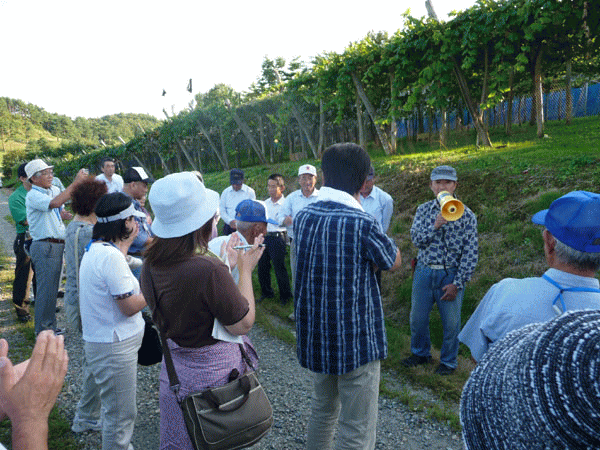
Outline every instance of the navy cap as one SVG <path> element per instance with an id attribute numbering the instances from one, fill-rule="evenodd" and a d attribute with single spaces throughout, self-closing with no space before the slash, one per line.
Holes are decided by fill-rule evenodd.
<path id="1" fill-rule="evenodd" d="M 532 218 L 532 222 L 545 226 L 556 239 L 576 250 L 589 253 L 600 253 L 600 194 L 584 191 L 573 191 L 559 198 L 552 203 L 549 208 L 538 212 Z"/>
<path id="2" fill-rule="evenodd" d="M 275 220 L 267 218 L 265 206 L 260 202 L 255 200 L 247 199 L 239 203 L 236 207 L 235 212 L 236 210 L 235 220 L 245 222 L 259 222 L 270 223 L 275 225 L 279 225 Z"/>
<path id="3" fill-rule="evenodd" d="M 367 175 L 367 180 L 372 180 L 374 177 L 374 168 L 371 164 L 369 171 Z"/>
<path id="4" fill-rule="evenodd" d="M 242 184 L 244 180 L 244 172 L 240 169 L 235 168 L 230 170 L 230 184 Z"/>

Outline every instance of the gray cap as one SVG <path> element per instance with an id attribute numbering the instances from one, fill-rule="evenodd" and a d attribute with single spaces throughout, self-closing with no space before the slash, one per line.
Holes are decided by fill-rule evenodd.
<path id="1" fill-rule="evenodd" d="M 431 174 L 431 181 L 442 180 L 446 180 L 457 181 L 457 174 L 455 169 L 450 166 L 444 165 L 443 166 L 439 166 L 434 169 Z"/>
<path id="2" fill-rule="evenodd" d="M 461 399 L 460 414 L 466 449 L 481 449 L 502 448 L 518 450 L 543 449 L 600 449 L 600 398 L 600 378 L 597 371 L 600 366 L 600 310 L 585 310 L 566 313 L 546 323 L 532 324 L 511 332 L 491 347 L 472 373 L 464 388 Z"/>

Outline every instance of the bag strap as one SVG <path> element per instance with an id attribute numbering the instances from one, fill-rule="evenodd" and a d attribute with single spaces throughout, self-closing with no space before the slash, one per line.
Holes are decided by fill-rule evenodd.
<path id="1" fill-rule="evenodd" d="M 162 322 L 158 324 L 159 334 L 163 350 L 163 354 L 165 361 L 166 368 L 169 380 L 170 387 L 179 402 L 181 402 L 179 399 L 178 394 L 180 387 L 180 382 L 176 373 L 171 354 L 164 331 L 164 323 L 161 311 L 160 312 L 159 302 L 150 266 L 147 266 L 148 270 L 147 272 L 151 283 L 154 298 L 156 307 L 157 318 Z"/>
<path id="2" fill-rule="evenodd" d="M 74 248 L 75 260 L 74 258 L 76 271 L 77 288 L 78 298 L 79 296 L 80 289 L 79 270 L 80 261 L 79 258 L 79 251 L 78 253 L 79 248 L 78 246 L 79 234 L 81 230 L 85 225 L 80 225 L 77 229 L 75 233 L 75 243 Z"/>
<path id="3" fill-rule="evenodd" d="M 554 280 L 544 273 L 541 277 L 557 288 L 559 292 L 555 298 L 552 303 L 552 308 L 558 316 L 567 311 L 566 305 L 564 301 L 563 292 L 583 292 L 600 293 L 600 289 L 596 288 L 576 287 L 564 287 Z M 557 305 L 559 300 L 561 304 L 562 310 Z"/>
<path id="4" fill-rule="evenodd" d="M 180 388 L 180 382 L 175 369 L 166 336 L 164 333 L 162 324 L 164 324 L 162 314 L 160 310 L 158 297 L 156 291 L 150 266 L 147 266 L 153 293 L 156 307 L 157 319 L 160 318 L 161 324 L 158 325 L 159 333 L 163 349 L 163 355 L 165 360 L 165 364 L 169 380 L 170 388 L 174 393 L 179 403 L 182 403 L 178 396 Z M 248 367 L 255 371 L 255 368 L 250 359 L 243 344 L 238 344 L 243 359 Z"/>

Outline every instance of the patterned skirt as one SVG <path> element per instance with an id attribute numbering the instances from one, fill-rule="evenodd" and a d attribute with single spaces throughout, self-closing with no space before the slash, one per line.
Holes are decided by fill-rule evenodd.
<path id="1" fill-rule="evenodd" d="M 225 385 L 229 380 L 229 374 L 235 367 L 241 375 L 246 372 L 248 368 L 242 357 L 238 344 L 220 341 L 215 344 L 199 348 L 192 348 L 180 347 L 169 338 L 168 342 L 176 372 L 180 382 L 179 398 L 182 399 L 189 394 L 210 388 Z M 193 446 L 189 437 L 183 417 L 183 413 L 174 393 L 170 388 L 168 376 L 163 358 L 160 376 L 160 394 L 159 398 L 160 418 L 160 450 L 181 450 L 188 449 L 193 450 Z M 248 337 L 243 336 L 246 351 L 255 368 L 257 368 L 258 356 Z"/>

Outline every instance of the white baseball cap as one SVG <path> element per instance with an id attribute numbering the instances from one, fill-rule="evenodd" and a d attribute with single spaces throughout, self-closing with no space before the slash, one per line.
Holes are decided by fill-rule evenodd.
<path id="1" fill-rule="evenodd" d="M 53 168 L 53 166 L 46 164 L 43 160 L 39 159 L 34 159 L 28 163 L 25 167 L 25 172 L 28 179 L 29 179 L 38 172 L 42 171 L 49 168 Z"/>
<path id="2" fill-rule="evenodd" d="M 148 200 L 155 215 L 151 228 L 154 234 L 161 238 L 171 238 L 184 236 L 200 228 L 215 216 L 218 210 L 219 204 L 219 196 L 216 192 L 207 190 L 195 175 L 190 172 L 182 172 L 168 175 L 156 181 L 152 186 L 148 196 Z"/>
<path id="3" fill-rule="evenodd" d="M 315 166 L 308 164 L 300 166 L 300 167 L 298 171 L 298 176 L 300 176 L 304 174 L 309 174 L 315 176 L 317 176 L 317 171 L 315 167 Z"/>

